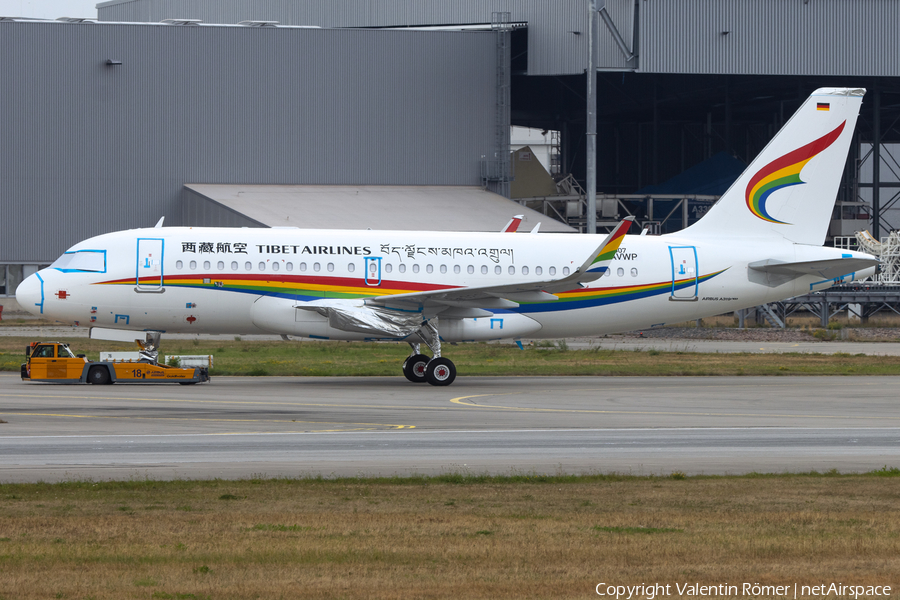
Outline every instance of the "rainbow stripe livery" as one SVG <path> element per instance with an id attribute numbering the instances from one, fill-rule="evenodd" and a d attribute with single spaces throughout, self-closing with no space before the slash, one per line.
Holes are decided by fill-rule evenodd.
<path id="1" fill-rule="evenodd" d="M 846 122 L 842 122 L 838 127 L 816 140 L 782 156 L 771 162 L 757 172 L 746 187 L 746 202 L 749 209 L 754 215 L 761 219 L 772 223 L 788 224 L 772 217 L 767 210 L 766 203 L 770 195 L 777 190 L 804 183 L 800 178 L 800 173 L 804 166 L 814 157 L 833 144 L 843 131 Z"/>

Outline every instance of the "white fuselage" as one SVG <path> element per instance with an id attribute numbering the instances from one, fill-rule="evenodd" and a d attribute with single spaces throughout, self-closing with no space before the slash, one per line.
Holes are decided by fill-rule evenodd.
<path id="1" fill-rule="evenodd" d="M 78 326 L 176 333 L 274 333 L 337 339 L 370 339 L 374 336 L 332 328 L 322 316 L 293 308 L 302 303 L 325 299 L 360 299 L 443 288 L 478 287 L 563 278 L 596 248 L 602 237 L 588 235 L 175 227 L 131 230 L 93 237 L 70 248 L 71 264 L 59 263 L 27 279 L 17 292 L 24 309 Z M 584 288 L 556 294 L 560 299 L 490 310 L 494 315 L 477 319 L 439 316 L 441 337 L 447 341 L 527 337 L 544 338 L 591 335 L 633 330 L 720 314 L 830 287 L 835 281 L 803 275 L 780 285 L 765 282 L 747 266 L 755 261 L 774 258 L 784 262 L 836 259 L 848 255 L 847 251 L 767 240 L 760 245 L 747 238 L 688 238 L 675 234 L 660 236 L 626 236 L 606 274 Z M 844 277 L 848 280 L 872 274 L 869 270 Z"/>

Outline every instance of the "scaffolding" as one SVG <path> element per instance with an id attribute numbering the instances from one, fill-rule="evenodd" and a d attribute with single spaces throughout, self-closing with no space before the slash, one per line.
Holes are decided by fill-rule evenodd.
<path id="1" fill-rule="evenodd" d="M 879 258 L 880 262 L 878 273 L 867 281 L 888 286 L 900 286 L 900 232 L 892 231 L 886 236 L 879 240 L 872 236 L 869 232 L 864 230 L 857 233 L 853 236 L 840 236 L 835 238 L 835 247 L 843 249 L 865 252 L 873 255 Z"/>

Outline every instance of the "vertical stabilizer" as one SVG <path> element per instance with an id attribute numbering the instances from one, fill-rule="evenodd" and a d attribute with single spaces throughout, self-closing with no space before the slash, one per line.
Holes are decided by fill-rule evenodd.
<path id="1" fill-rule="evenodd" d="M 702 219 L 686 230 L 690 235 L 764 238 L 778 237 L 802 244 L 821 245 L 825 239 L 865 89 L 843 88 L 820 88 L 811 95 L 736 181 Z"/>

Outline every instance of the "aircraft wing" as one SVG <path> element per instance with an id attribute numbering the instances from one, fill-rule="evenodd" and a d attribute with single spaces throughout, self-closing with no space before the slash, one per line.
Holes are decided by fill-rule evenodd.
<path id="1" fill-rule="evenodd" d="M 875 258 L 846 257 L 848 258 L 792 262 L 782 262 L 774 259 L 770 259 L 749 264 L 750 269 L 761 272 L 793 279 L 801 276 L 810 275 L 818 276 L 824 279 L 830 279 L 869 268 L 878 264 L 879 260 Z"/>
<path id="2" fill-rule="evenodd" d="M 626 217 L 586 259 L 583 263 L 570 274 L 562 278 L 544 279 L 500 285 L 476 287 L 465 287 L 399 294 L 366 299 L 366 305 L 412 310 L 439 306 L 470 310 L 467 312 L 441 312 L 445 316 L 487 316 L 485 310 L 517 307 L 520 302 L 541 302 L 559 299 L 553 292 L 568 291 L 599 278 L 606 272 L 634 218 Z"/>

